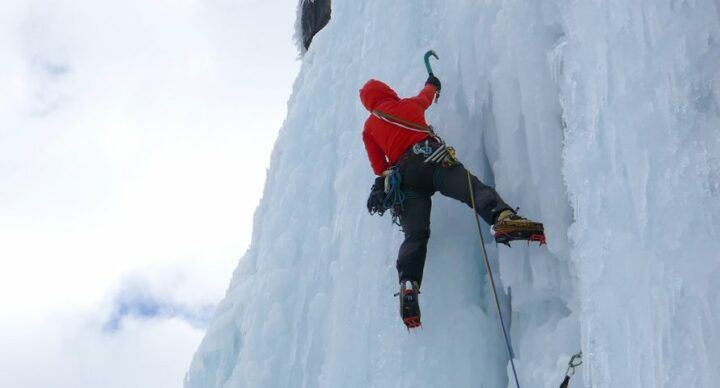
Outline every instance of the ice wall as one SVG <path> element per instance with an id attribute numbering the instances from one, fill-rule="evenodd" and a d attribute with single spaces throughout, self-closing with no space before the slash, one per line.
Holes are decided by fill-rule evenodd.
<path id="1" fill-rule="evenodd" d="M 567 126 L 563 163 L 563 170 L 576 219 L 569 232 L 574 245 L 572 256 L 579 277 L 583 347 L 587 353 L 586 381 L 590 387 L 714 387 L 720 385 L 720 287 L 717 282 L 720 271 L 720 175 L 720 15 L 717 1 L 640 1 L 628 3 L 610 1 L 564 7 L 566 38 L 561 48 L 563 68 L 561 101 Z"/>
<path id="2" fill-rule="evenodd" d="M 542 248 L 518 244 L 510 248 L 488 245 L 506 311 L 510 316 L 516 363 L 523 387 L 557 387 L 570 355 L 582 347 L 587 361 L 570 386 L 615 387 L 711 387 L 718 382 L 719 287 L 710 281 L 719 274 L 720 169 L 718 123 L 718 7 L 714 1 L 558 1 L 485 0 L 423 1 L 335 0 L 330 23 L 314 37 L 289 102 L 288 115 L 274 150 L 263 199 L 256 213 L 252 245 L 239 264 L 228 291 L 186 376 L 186 387 L 510 387 L 507 359 L 479 253 L 477 237 L 468 207 L 436 195 L 434 202 L 432 229 L 422 300 L 424 330 L 408 334 L 397 316 L 395 257 L 402 235 L 387 219 L 368 216 L 363 205 L 373 177 L 359 135 L 366 113 L 357 99 L 357 90 L 369 77 L 385 80 L 402 95 L 417 93 L 426 76 L 421 60 L 424 51 L 433 47 L 442 57 L 433 67 L 443 82 L 443 94 L 427 115 L 447 142 L 456 146 L 461 160 L 527 216 L 544 221 L 550 245 Z"/>

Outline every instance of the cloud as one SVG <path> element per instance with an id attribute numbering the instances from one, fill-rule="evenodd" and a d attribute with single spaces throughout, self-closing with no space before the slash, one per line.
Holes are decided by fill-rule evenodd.
<path id="1" fill-rule="evenodd" d="M 253 213 L 261 195 L 270 151 L 285 114 L 286 104 L 298 66 L 291 37 L 296 0 L 273 2 L 209 0 L 122 1 L 66 0 L 52 1 L 4 1 L 0 19 L 0 204 L 0 256 L 0 362 L 3 385 L 15 387 L 178 387 L 202 334 L 202 328 L 227 286 L 231 273 L 250 241 Z"/>
<path id="2" fill-rule="evenodd" d="M 0 42 L 4 56 L 0 74 L 1 95 L 0 120 L 0 255 L 8 261 L 0 276 L 0 303 L 20 312 L 35 313 L 96 303 L 119 276 L 152 263 L 176 263 L 206 277 L 214 299 L 221 297 L 233 268 L 250 240 L 252 216 L 261 195 L 270 149 L 284 117 L 286 101 L 297 66 L 291 37 L 295 0 L 283 3 L 206 1 L 115 2 L 82 0 L 51 2 L 9 2 L 10 16 L 4 14 Z M 283 26 L 287 28 L 267 28 L 269 20 Z M 17 292 L 24 294 L 24 301 L 11 296 Z"/>
<path id="3" fill-rule="evenodd" d="M 214 305 L 208 305 L 199 307 L 188 308 L 188 306 L 176 305 L 153 299 L 150 297 L 141 297 L 128 300 L 119 301 L 113 310 L 113 312 L 104 326 L 106 332 L 114 333 L 120 330 L 124 320 L 131 319 L 143 320 L 154 319 L 178 319 L 184 321 L 194 327 L 200 329 L 204 329 L 214 310 Z"/>
<path id="4" fill-rule="evenodd" d="M 80 307 L 68 307 L 59 312 L 28 315 L 19 315 L 4 309 L 0 313 L 0 376 L 4 385 L 16 388 L 62 387 L 118 387 L 178 387 L 204 332 L 204 328 L 213 313 L 215 300 L 202 288 L 207 286 L 207 278 L 194 276 L 184 268 L 172 265 L 155 265 L 129 272 L 108 290 L 109 294 L 102 298 L 99 304 Z M 14 295 L 21 300 L 23 295 Z"/>
<path id="5" fill-rule="evenodd" d="M 207 302 L 203 303 L 198 301 L 190 302 L 185 301 L 178 297 L 177 288 L 171 293 L 158 292 L 158 286 L 153 286 L 148 282 L 157 281 L 158 277 L 153 277 L 146 279 L 139 277 L 133 277 L 123 281 L 120 290 L 113 299 L 108 317 L 103 325 L 103 330 L 107 333 L 116 333 L 123 328 L 123 323 L 128 320 L 151 320 L 155 319 L 174 320 L 180 320 L 197 329 L 204 329 L 214 312 L 215 304 Z M 172 283 L 177 287 L 182 287 L 177 283 Z"/>
<path id="6" fill-rule="evenodd" d="M 4 349 L 0 352 L 3 386 L 18 388 L 62 387 L 145 388 L 176 388 L 182 385 L 182 380 L 193 353 L 204 332 L 181 319 L 167 318 L 139 319 L 129 317 L 123 321 L 122 329 L 109 333 L 92 320 L 81 319 L 77 311 L 62 315 L 55 315 L 42 322 L 32 323 L 28 327 L 11 329 L 4 323 L 0 325 L 4 334 L 0 341 Z"/>

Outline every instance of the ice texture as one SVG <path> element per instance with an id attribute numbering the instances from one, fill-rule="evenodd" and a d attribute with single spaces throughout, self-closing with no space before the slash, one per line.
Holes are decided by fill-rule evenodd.
<path id="1" fill-rule="evenodd" d="M 434 48 L 441 58 L 432 65 L 443 83 L 441 99 L 428 110 L 428 119 L 449 144 L 454 145 L 462 162 L 527 217 L 545 222 L 548 247 L 518 243 L 509 248 L 493 244 L 485 227 L 485 236 L 504 311 L 509 321 L 516 366 L 522 387 L 558 387 L 570 356 L 582 349 L 585 362 L 571 382 L 571 387 L 718 387 L 720 378 L 720 283 L 720 214 L 720 3 L 716 0 L 552 0 L 334 1 L 331 22 L 313 38 L 290 98 L 287 117 L 274 149 L 263 198 L 256 212 L 253 237 L 186 376 L 185 387 L 514 387 L 471 213 L 467 206 L 438 195 L 434 199 L 431 237 L 421 298 L 424 329 L 407 333 L 398 316 L 394 260 L 403 235 L 388 219 L 368 216 L 364 204 L 373 176 L 360 136 L 366 112 L 358 100 L 358 89 L 369 78 L 382 79 L 405 97 L 418 92 L 426 77 L 421 55 Z"/>

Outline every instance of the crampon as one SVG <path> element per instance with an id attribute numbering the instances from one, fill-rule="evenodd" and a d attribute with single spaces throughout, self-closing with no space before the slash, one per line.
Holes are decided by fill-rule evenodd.
<path id="1" fill-rule="evenodd" d="M 538 242 L 541 246 L 546 244 L 546 241 L 543 224 L 521 219 L 523 220 L 513 220 L 507 223 L 510 225 L 494 225 L 493 230 L 494 238 L 497 243 L 501 243 L 510 246 L 510 241 L 528 241 L 528 245 L 531 242 Z"/>
<path id="2" fill-rule="evenodd" d="M 412 282 L 412 288 L 407 288 L 404 281 L 400 287 L 400 292 L 395 295 L 400 297 L 400 314 L 402 319 L 408 330 L 418 328 L 418 327 L 422 328 L 420 317 L 421 315 L 418 301 L 419 287 L 416 282 Z"/>

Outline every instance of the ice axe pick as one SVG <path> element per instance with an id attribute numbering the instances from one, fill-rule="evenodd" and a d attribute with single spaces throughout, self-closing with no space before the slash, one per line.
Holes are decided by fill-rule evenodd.
<path id="1" fill-rule="evenodd" d="M 434 75 L 430 64 L 430 58 L 431 56 L 438 60 L 440 59 L 434 50 L 428 50 L 424 55 L 424 62 L 429 76 L 433 76 Z M 437 93 L 436 91 L 436 95 L 435 102 L 440 96 L 439 90 Z"/>

